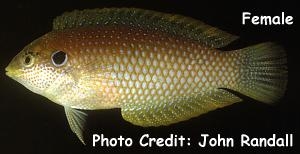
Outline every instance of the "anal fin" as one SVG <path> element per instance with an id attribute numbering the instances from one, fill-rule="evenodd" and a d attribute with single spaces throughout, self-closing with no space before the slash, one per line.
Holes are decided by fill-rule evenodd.
<path id="1" fill-rule="evenodd" d="M 240 98 L 225 90 L 221 89 L 213 89 L 197 95 L 187 97 L 179 96 L 172 99 L 159 102 L 152 101 L 143 103 L 127 104 L 121 107 L 122 115 L 125 120 L 137 125 L 145 127 L 151 126 L 155 126 L 168 125 L 189 119 L 219 108 L 232 104 L 236 102 L 240 102 L 241 100 Z"/>
<path id="2" fill-rule="evenodd" d="M 68 107 L 64 107 L 67 119 L 70 127 L 72 131 L 73 132 L 75 133 L 81 142 L 85 145 L 85 142 L 83 137 L 83 133 L 85 129 L 85 125 L 87 116 L 87 114 L 79 110 Z"/>

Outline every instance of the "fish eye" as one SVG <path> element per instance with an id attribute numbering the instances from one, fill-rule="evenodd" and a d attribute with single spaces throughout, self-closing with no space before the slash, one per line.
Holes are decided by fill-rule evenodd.
<path id="1" fill-rule="evenodd" d="M 23 62 L 23 64 L 27 67 L 29 67 L 33 65 L 34 60 L 32 55 L 25 55 Z"/>
<path id="2" fill-rule="evenodd" d="M 51 58 L 53 65 L 55 65 L 57 67 L 64 66 L 62 65 L 66 64 L 68 58 L 67 54 L 63 51 L 59 51 L 61 50 L 57 51 L 56 51 L 52 53 Z"/>

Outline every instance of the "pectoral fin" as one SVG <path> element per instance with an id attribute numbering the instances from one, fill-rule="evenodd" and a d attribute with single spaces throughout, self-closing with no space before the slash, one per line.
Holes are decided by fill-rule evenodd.
<path id="1" fill-rule="evenodd" d="M 85 127 L 86 120 L 87 116 L 87 114 L 79 110 L 74 109 L 69 107 L 64 107 L 65 109 L 66 116 L 71 129 L 77 136 L 81 142 L 85 145 L 84 138 L 83 139 L 83 134 Z"/>

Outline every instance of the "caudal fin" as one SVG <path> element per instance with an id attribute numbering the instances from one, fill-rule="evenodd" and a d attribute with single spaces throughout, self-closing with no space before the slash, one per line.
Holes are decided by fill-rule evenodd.
<path id="1" fill-rule="evenodd" d="M 241 77 L 238 82 L 236 90 L 245 95 L 262 102 L 267 103 L 273 103 L 283 96 L 285 92 L 288 79 L 287 62 L 286 54 L 283 48 L 271 42 L 267 42 L 252 46 L 242 49 L 235 51 L 241 53 Z"/>

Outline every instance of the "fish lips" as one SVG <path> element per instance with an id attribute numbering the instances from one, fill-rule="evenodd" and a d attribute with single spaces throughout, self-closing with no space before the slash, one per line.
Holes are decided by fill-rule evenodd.
<path id="1" fill-rule="evenodd" d="M 8 65 L 5 69 L 6 73 L 5 74 L 11 78 L 16 79 L 18 76 L 18 72 L 12 69 L 10 65 Z"/>

